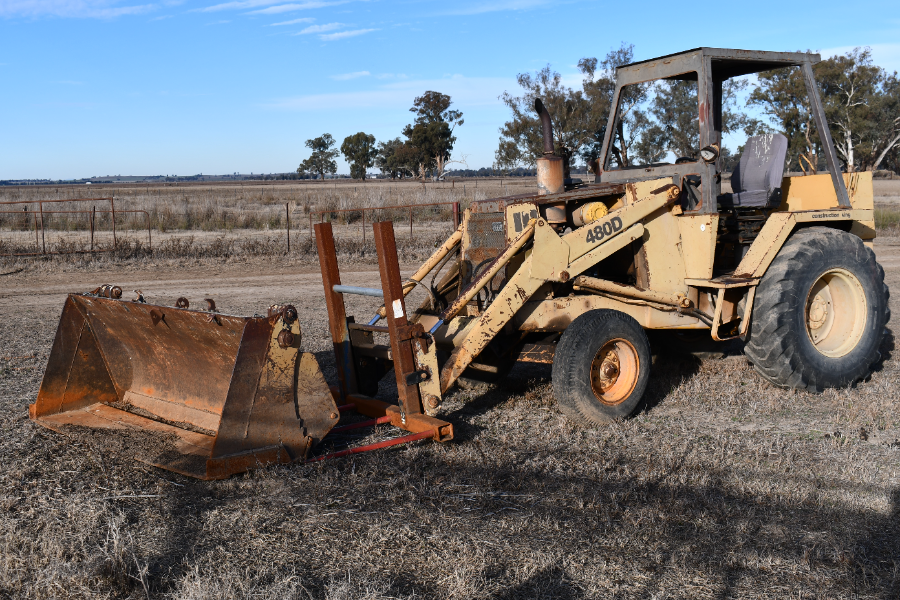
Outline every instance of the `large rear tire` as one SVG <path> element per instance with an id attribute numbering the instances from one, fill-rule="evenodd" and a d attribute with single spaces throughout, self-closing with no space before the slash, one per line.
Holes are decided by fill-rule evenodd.
<path id="1" fill-rule="evenodd" d="M 603 309 L 588 312 L 575 319 L 564 332 L 557 346 L 552 367 L 552 382 L 554 394 L 564 413 L 575 422 L 587 425 L 600 425 L 609 423 L 616 419 L 628 417 L 639 409 L 649 380 L 651 359 L 650 346 L 645 332 L 634 318 L 618 311 Z"/>
<path id="2" fill-rule="evenodd" d="M 845 387 L 869 375 L 872 367 L 880 358 L 879 349 L 889 317 L 889 291 L 884 282 L 884 273 L 873 253 L 857 236 L 839 230 L 822 227 L 812 227 L 795 233 L 784 246 L 768 269 L 757 290 L 745 353 L 763 377 L 777 386 L 819 392 L 826 388 Z"/>

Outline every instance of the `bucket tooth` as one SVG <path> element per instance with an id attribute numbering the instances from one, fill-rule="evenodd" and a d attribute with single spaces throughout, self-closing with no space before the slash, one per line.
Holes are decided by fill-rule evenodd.
<path id="1" fill-rule="evenodd" d="M 29 408 L 31 419 L 56 431 L 70 425 L 145 432 L 159 441 L 159 450 L 136 457 L 143 462 L 201 479 L 217 479 L 260 466 L 304 459 L 311 448 L 325 436 L 339 419 L 336 403 L 316 361 L 312 354 L 299 352 L 300 329 L 296 319 L 285 320 L 280 312 L 266 317 L 242 317 L 206 312 L 73 294 L 67 298 L 37 400 Z M 296 341 L 282 348 L 286 338 Z M 287 329 L 292 335 L 278 338 Z"/>

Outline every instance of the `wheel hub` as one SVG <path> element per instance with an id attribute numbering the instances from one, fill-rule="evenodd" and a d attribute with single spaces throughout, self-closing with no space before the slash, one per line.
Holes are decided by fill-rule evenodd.
<path id="1" fill-rule="evenodd" d="M 620 372 L 618 356 L 615 349 L 607 354 L 604 358 L 600 368 L 601 387 L 605 389 L 614 384 L 617 380 Z"/>
<path id="2" fill-rule="evenodd" d="M 825 324 L 828 314 L 829 306 L 827 301 L 823 299 L 821 294 L 817 294 L 810 306 L 808 313 L 808 324 L 810 329 L 817 330 L 821 328 Z"/>
<path id="3" fill-rule="evenodd" d="M 606 405 L 615 405 L 619 404 L 628 398 L 637 383 L 640 367 L 640 362 L 637 351 L 631 343 L 623 339 L 615 339 L 606 343 L 595 355 L 590 367 L 591 387 L 598 400 Z"/>
<path id="4" fill-rule="evenodd" d="M 808 336 L 816 350 L 827 357 L 836 358 L 848 354 L 858 345 L 864 332 L 867 318 L 867 303 L 865 293 L 857 277 L 849 271 L 838 268 L 827 271 L 818 277 L 812 286 L 807 296 L 805 315 L 805 323 Z"/>

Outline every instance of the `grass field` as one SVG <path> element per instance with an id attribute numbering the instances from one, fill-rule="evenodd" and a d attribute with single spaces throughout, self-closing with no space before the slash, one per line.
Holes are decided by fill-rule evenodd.
<path id="1" fill-rule="evenodd" d="M 562 416 L 551 393 L 549 369 L 520 366 L 495 388 L 453 392 L 442 417 L 455 423 L 458 438 L 447 444 L 426 443 L 312 465 L 268 468 L 220 482 L 201 482 L 148 467 L 131 459 L 146 439 L 75 430 L 63 436 L 30 423 L 26 407 L 36 396 L 65 294 L 110 283 L 143 290 L 149 301 L 171 305 L 178 296 L 215 298 L 221 311 L 238 314 L 262 313 L 271 302 L 294 302 L 301 316 L 304 350 L 315 353 L 330 382 L 336 380 L 319 269 L 303 257 L 248 253 L 225 257 L 132 257 L 15 259 L 1 272 L 0 288 L 0 598 L 344 599 L 435 598 L 900 598 L 900 365 L 893 340 L 900 318 L 896 302 L 880 362 L 869 381 L 819 395 L 777 389 L 762 380 L 734 346 L 725 359 L 703 360 L 658 352 L 654 360 L 647 408 L 635 418 L 603 428 L 579 429 Z M 378 274 L 366 252 L 346 246 L 341 258 L 344 284 L 377 286 Z M 885 234 L 875 243 L 891 289 L 900 289 L 900 238 Z M 366 319 L 376 308 L 369 298 L 353 298 L 349 313 Z M 425 235 L 409 241 L 408 252 L 429 250 Z M 352 222 L 340 228 L 348 245 L 359 234 Z M 378 391 L 385 400 L 396 396 L 390 376 Z M 417 265 L 402 249 L 404 274 Z M 397 434 L 387 429 L 373 433 L 372 440 Z"/>

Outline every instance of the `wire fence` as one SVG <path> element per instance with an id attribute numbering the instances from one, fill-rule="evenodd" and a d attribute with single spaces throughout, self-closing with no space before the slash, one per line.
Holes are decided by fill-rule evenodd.
<path id="1" fill-rule="evenodd" d="M 346 226 L 352 238 L 353 225 L 361 235 L 364 244 L 367 239 L 367 226 L 377 221 L 389 220 L 409 227 L 409 241 L 414 241 L 416 225 L 432 227 L 437 224 L 446 223 L 458 227 L 461 214 L 461 201 L 369 206 L 312 210 L 310 205 L 299 206 L 293 202 L 285 202 L 280 213 L 272 206 L 221 211 L 215 215 L 199 218 L 195 212 L 179 212 L 123 208 L 118 197 L 24 200 L 0 202 L 0 257 L 16 257 L 115 251 L 126 237 L 133 243 L 133 234 L 141 232 L 146 235 L 146 250 L 152 254 L 154 228 L 162 239 L 197 230 L 228 233 L 236 232 L 239 237 L 246 237 L 252 230 L 279 234 L 287 252 L 291 252 L 291 237 L 308 236 L 304 248 L 312 241 L 314 223 L 327 221 Z M 90 202 L 90 208 L 80 208 Z"/>
<path id="2" fill-rule="evenodd" d="M 152 253 L 152 229 L 151 216 L 147 211 L 138 209 L 117 209 L 114 197 L 0 202 L 0 223 L 1 241 L 8 242 L 0 247 L 12 251 L 0 253 L 4 257 L 114 251 L 118 244 L 118 234 L 136 232 L 136 220 L 143 216 L 143 226 L 140 230 L 146 230 L 148 248 Z M 45 203 L 53 207 L 65 204 L 77 207 L 91 202 L 91 209 L 63 208 L 45 208 Z M 96 208 L 98 202 L 109 202 L 109 207 Z M 51 232 L 57 236 L 48 245 L 47 236 Z M 34 235 L 33 250 L 29 240 L 32 231 Z M 13 206 L 23 208 L 13 210 Z M 89 242 L 81 239 L 89 237 Z"/>

